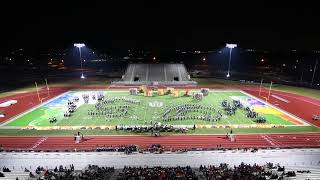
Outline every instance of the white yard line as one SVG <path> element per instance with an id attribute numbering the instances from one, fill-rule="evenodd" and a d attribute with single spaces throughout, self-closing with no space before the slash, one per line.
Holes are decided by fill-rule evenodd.
<path id="1" fill-rule="evenodd" d="M 134 116 L 137 117 L 139 116 L 136 116 L 136 111 L 137 113 L 138 108 L 131 107 L 132 108 L 134 108 L 133 112 L 131 116 L 134 117 Z M 128 113 L 128 115 L 127 114 L 129 121 L 132 121 L 132 119 L 130 119 L 130 114 Z M 142 101 L 139 97 L 140 103 L 141 105 L 143 101 L 143 99 Z M 129 105 L 129 107 L 128 111 L 129 112 L 130 107 L 130 103 Z M 123 117 L 122 119 L 124 119 Z M 138 117 L 138 119 L 139 119 L 139 118 Z"/>
<path id="2" fill-rule="evenodd" d="M 244 120 L 246 118 L 242 119 L 239 119 L 233 115 L 232 116 L 231 115 L 232 119 L 236 121 L 238 123 L 233 123 L 230 125 L 239 125 L 244 124 L 242 123 L 247 120 Z M 227 98 L 232 100 L 230 97 L 230 95 L 226 95 Z M 236 110 L 237 115 L 241 114 L 241 113 L 240 114 L 238 109 L 237 112 Z M 242 113 L 243 116 L 246 117 L 244 113 Z M 254 124 L 252 123 L 250 122 L 250 124 Z M 232 101 L 231 103 L 233 103 Z"/>
<path id="3" fill-rule="evenodd" d="M 146 117 L 147 109 L 146 111 L 148 104 L 148 102 L 146 102 L 146 106 L 144 111 L 145 113 L 144 112 L 144 116 L 143 120 L 146 121 Z M 149 121 L 148 120 L 148 122 L 149 122 Z"/>

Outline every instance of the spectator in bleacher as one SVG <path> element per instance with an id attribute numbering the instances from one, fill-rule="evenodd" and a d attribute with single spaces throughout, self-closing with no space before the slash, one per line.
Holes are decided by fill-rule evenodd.
<path id="1" fill-rule="evenodd" d="M 11 171 L 8 167 L 7 169 L 4 165 L 3 170 L 3 172 L 11 172 Z"/>

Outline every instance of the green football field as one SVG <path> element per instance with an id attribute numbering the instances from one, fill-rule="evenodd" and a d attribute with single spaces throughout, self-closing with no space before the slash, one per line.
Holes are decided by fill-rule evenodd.
<path id="1" fill-rule="evenodd" d="M 216 125 L 238 125 L 242 126 L 267 125 L 271 126 L 276 125 L 292 126 L 307 125 L 302 121 L 290 115 L 248 95 L 239 91 L 210 91 L 209 95 L 204 96 L 202 100 L 195 100 L 190 96 L 184 96 L 185 92 L 180 90 L 180 97 L 175 97 L 171 94 L 159 96 L 155 90 L 152 97 L 146 97 L 142 94 L 136 95 L 130 95 L 128 90 L 103 90 L 99 91 L 70 91 L 43 104 L 42 105 L 23 114 L 3 125 L 7 128 L 36 127 L 58 127 L 79 126 L 83 127 L 94 126 L 136 125 L 150 125 L 151 122 L 161 122 L 162 124 L 181 125 L 196 125 L 200 126 L 205 125 L 209 126 Z M 209 114 L 214 117 L 218 115 L 218 111 L 222 112 L 222 116 L 220 120 L 214 121 L 210 121 L 198 119 L 173 120 L 164 122 L 162 118 L 165 111 L 173 107 L 184 105 L 185 104 L 198 104 L 204 107 L 213 107 Z M 246 110 L 242 108 L 237 109 L 235 115 L 227 115 L 221 104 L 225 99 L 231 104 L 233 99 L 237 99 L 259 112 L 259 116 L 265 117 L 267 121 L 263 124 L 254 122 L 254 119 L 246 117 Z M 96 114 L 97 111 L 95 105 L 99 102 L 91 97 L 97 95 L 97 93 L 104 94 L 106 99 L 118 98 L 120 100 L 101 105 L 107 109 L 127 105 L 128 107 L 126 115 L 119 117 L 109 117 L 105 114 Z M 75 97 L 79 97 L 76 110 L 72 113 L 70 117 L 64 117 L 64 113 L 67 108 L 67 100 L 71 100 Z M 202 110 L 198 112 L 188 112 L 187 115 L 196 117 L 204 115 Z M 82 94 L 89 95 L 89 103 L 83 102 Z M 51 124 L 48 120 L 53 117 L 57 118 L 57 122 Z M 138 100 L 140 103 L 134 103 L 123 100 L 128 99 Z M 173 117 L 177 116 L 177 112 L 173 111 L 169 114 Z M 90 115 L 90 112 L 94 112 L 96 115 Z M 113 114 L 120 114 L 119 111 Z"/>

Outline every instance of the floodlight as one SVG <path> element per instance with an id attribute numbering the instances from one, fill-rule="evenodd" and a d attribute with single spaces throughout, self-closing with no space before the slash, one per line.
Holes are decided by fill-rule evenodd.
<path id="1" fill-rule="evenodd" d="M 228 69 L 227 78 L 231 77 L 230 76 L 230 69 L 231 61 L 232 49 L 237 47 L 237 44 L 228 44 L 227 42 L 226 47 L 230 49 L 229 54 L 229 62 Z"/>
<path id="2" fill-rule="evenodd" d="M 226 47 L 231 49 L 237 47 L 237 44 L 228 44 L 227 42 Z"/>
<path id="3" fill-rule="evenodd" d="M 78 48 L 79 50 L 79 56 L 81 68 L 81 79 L 84 79 L 85 77 L 83 74 L 82 57 L 81 59 L 81 48 L 85 46 L 85 44 L 83 43 L 74 43 L 74 46 Z"/>
<path id="4" fill-rule="evenodd" d="M 86 45 L 83 43 L 75 43 L 74 46 L 80 48 L 84 47 Z"/>

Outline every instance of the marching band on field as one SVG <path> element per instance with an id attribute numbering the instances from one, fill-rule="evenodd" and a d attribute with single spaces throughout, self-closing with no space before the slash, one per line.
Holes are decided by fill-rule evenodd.
<path id="1" fill-rule="evenodd" d="M 211 106 L 194 103 L 188 103 L 176 106 L 166 109 L 162 115 L 162 121 L 165 122 L 180 120 L 192 120 L 215 121 L 219 121 L 223 117 L 223 113 Z M 100 94 L 91 96 L 92 100 L 97 100 L 97 103 L 93 106 L 96 108 L 87 111 L 88 116 L 104 116 L 107 118 L 114 118 L 123 117 L 127 115 L 130 107 L 128 104 L 114 105 L 114 103 L 122 101 L 133 104 L 139 104 L 141 100 L 125 97 L 121 97 L 105 98 L 104 94 Z M 230 116 L 235 115 L 236 110 L 239 108 L 243 108 L 243 105 L 241 104 L 240 100 L 233 100 L 233 104 L 225 100 L 220 103 L 222 107 L 225 112 L 225 114 Z M 77 107 L 76 102 L 79 102 L 79 97 L 75 96 L 72 100 L 68 100 L 67 108 L 68 108 L 64 114 L 64 117 L 70 117 Z M 247 112 L 246 116 L 249 118 L 255 118 L 257 123 L 263 123 L 267 120 L 263 117 L 258 117 L 258 113 L 254 111 L 248 107 L 244 107 Z M 82 96 L 84 103 L 89 103 L 90 95 L 86 94 L 82 94 Z M 54 116 L 48 119 L 50 123 L 54 123 L 58 121 Z M 215 115 L 211 114 L 215 112 Z"/>
<path id="2" fill-rule="evenodd" d="M 178 106 L 172 107 L 168 109 L 164 112 L 162 117 L 164 122 L 179 120 L 188 120 L 193 119 L 209 121 L 216 121 L 221 119 L 222 115 L 219 111 L 218 113 L 215 117 L 211 115 L 212 111 L 215 112 L 215 109 L 211 106 L 205 106 L 198 104 L 184 104 Z M 203 115 L 197 115 L 193 114 L 191 115 L 187 115 L 187 113 L 200 113 Z M 170 113 L 175 113 L 177 114 L 173 116 L 171 115 L 170 117 Z"/>

